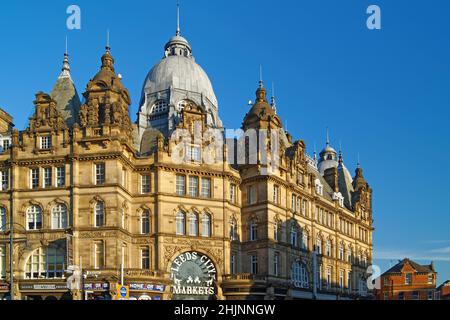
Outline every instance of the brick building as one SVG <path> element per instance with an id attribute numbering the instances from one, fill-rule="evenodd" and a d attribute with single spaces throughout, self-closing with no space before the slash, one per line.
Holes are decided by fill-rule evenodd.
<path id="1" fill-rule="evenodd" d="M 432 263 L 429 265 L 421 265 L 409 259 L 406 258 L 381 275 L 381 288 L 377 293 L 377 298 L 380 300 L 433 300 L 436 287 L 436 280 L 437 274 Z"/>
<path id="2" fill-rule="evenodd" d="M 436 290 L 436 299 L 441 300 L 450 300 L 450 280 L 447 280 L 447 281 L 440 285 Z"/>

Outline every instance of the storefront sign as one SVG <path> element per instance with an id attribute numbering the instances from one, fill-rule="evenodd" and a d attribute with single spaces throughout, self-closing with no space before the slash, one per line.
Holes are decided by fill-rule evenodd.
<path id="1" fill-rule="evenodd" d="M 214 282 L 216 279 L 217 272 L 213 262 L 208 256 L 197 252 L 186 252 L 177 257 L 173 262 L 171 269 L 172 273 L 171 278 L 173 282 L 172 292 L 175 296 L 179 295 L 184 296 L 202 296 L 207 297 L 215 294 Z"/>
<path id="2" fill-rule="evenodd" d="M 68 289 L 67 284 L 20 284 L 19 286 L 20 290 L 27 291 L 27 290 L 32 291 L 41 291 L 60 290 L 66 290 Z"/>
<path id="3" fill-rule="evenodd" d="M 0 284 L 0 291 L 9 291 L 9 285 L 7 284 Z"/>
<path id="4" fill-rule="evenodd" d="M 129 285 L 131 291 L 149 291 L 164 292 L 165 290 L 165 285 L 160 285 L 141 283 L 132 283 Z"/>
<path id="5" fill-rule="evenodd" d="M 85 290 L 96 291 L 105 291 L 109 290 L 109 284 L 107 283 L 86 283 L 84 284 L 84 288 Z"/>

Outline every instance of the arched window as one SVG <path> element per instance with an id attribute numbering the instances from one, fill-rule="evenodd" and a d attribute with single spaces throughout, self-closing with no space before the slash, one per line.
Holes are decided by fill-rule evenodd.
<path id="1" fill-rule="evenodd" d="M 211 217 L 209 214 L 205 213 L 202 216 L 202 236 L 205 237 L 211 237 Z"/>
<path id="2" fill-rule="evenodd" d="M 298 231 L 296 226 L 294 225 L 291 226 L 290 238 L 291 242 L 290 240 L 292 246 L 297 247 L 298 245 Z"/>
<path id="3" fill-rule="evenodd" d="M 67 229 L 68 223 L 67 211 L 67 207 L 66 206 L 62 204 L 57 204 L 52 210 L 52 229 Z"/>
<path id="4" fill-rule="evenodd" d="M 316 240 L 316 250 L 317 254 L 322 254 L 322 240 L 319 236 Z"/>
<path id="5" fill-rule="evenodd" d="M 167 103 L 163 100 L 159 100 L 152 106 L 151 113 L 151 114 L 155 114 L 167 111 Z"/>
<path id="6" fill-rule="evenodd" d="M 176 234 L 179 235 L 185 235 L 185 214 L 182 212 L 178 212 L 176 216 Z"/>
<path id="7" fill-rule="evenodd" d="M 302 249 L 306 250 L 308 249 L 308 245 L 309 239 L 307 231 L 303 230 L 302 235 Z"/>
<path id="8" fill-rule="evenodd" d="M 230 222 L 230 237 L 232 241 L 236 241 L 238 240 L 237 223 L 236 219 L 233 218 Z"/>
<path id="9" fill-rule="evenodd" d="M 64 267 L 65 257 L 65 250 L 51 246 L 47 248 L 42 248 L 37 249 L 31 254 L 26 263 L 26 279 L 49 279 L 64 278 L 65 266 Z"/>
<path id="10" fill-rule="evenodd" d="M 35 205 L 33 205 L 27 209 L 27 226 L 28 230 L 40 230 L 42 227 L 42 211 L 40 207 Z"/>
<path id="11" fill-rule="evenodd" d="M 295 261 L 292 265 L 291 272 L 291 280 L 294 286 L 300 288 L 308 288 L 309 286 L 309 282 L 307 270 L 305 265 L 299 261 Z"/>
<path id="12" fill-rule="evenodd" d="M 148 210 L 144 210 L 141 215 L 141 234 L 149 234 L 150 232 L 150 221 L 149 212 Z"/>
<path id="13" fill-rule="evenodd" d="M 258 227 L 256 220 L 252 220 L 250 223 L 249 234 L 249 240 L 252 241 L 256 241 L 258 237 L 257 231 Z"/>
<path id="14" fill-rule="evenodd" d="M 104 223 L 105 212 L 104 207 L 104 203 L 102 202 L 97 202 L 95 207 L 94 218 L 95 227 L 103 227 Z"/>
<path id="15" fill-rule="evenodd" d="M 0 232 L 5 232 L 6 230 L 7 219 L 6 216 L 6 209 L 4 207 L 0 207 Z"/>
<path id="16" fill-rule="evenodd" d="M 192 236 L 198 236 L 198 218 L 196 213 L 191 212 L 189 215 L 189 235 Z"/>
<path id="17" fill-rule="evenodd" d="M 339 258 L 340 260 L 344 260 L 345 259 L 344 257 L 345 253 L 344 250 L 344 246 L 341 244 L 339 247 Z"/>
<path id="18" fill-rule="evenodd" d="M 326 245 L 326 255 L 331 257 L 332 255 L 332 247 L 331 240 L 327 240 Z"/>

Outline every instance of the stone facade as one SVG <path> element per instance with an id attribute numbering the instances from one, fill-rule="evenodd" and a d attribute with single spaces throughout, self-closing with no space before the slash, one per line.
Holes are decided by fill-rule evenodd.
<path id="1" fill-rule="evenodd" d="M 115 297 L 122 276 L 135 298 L 171 299 L 179 277 L 186 276 L 179 298 L 220 299 L 313 299 L 360 298 L 367 295 L 365 270 L 372 260 L 372 191 L 358 166 L 355 177 L 351 179 L 341 157 L 328 145 L 320 161 L 336 161 L 321 175 L 317 159 L 307 156 L 304 141 L 295 141 L 286 133 L 276 112 L 274 98 L 269 105 L 262 81 L 257 91 L 256 102 L 245 117 L 242 128 L 282 132 L 277 142 L 271 135 L 257 144 L 271 150 L 279 144 L 279 164 L 273 171 L 259 161 L 260 149 L 256 151 L 257 163 L 236 164 L 229 160 L 229 147 L 210 151 L 221 160 L 208 165 L 194 156 L 188 163 L 176 164 L 173 159 L 177 141 L 154 129 L 148 141 L 153 147 L 142 146 L 146 128 L 143 111 L 135 125 L 129 117 L 130 96 L 114 68 L 114 60 L 108 47 L 99 71 L 88 84 L 81 104 L 70 78 L 67 54 L 57 88 L 70 88 L 62 93 L 54 89 L 51 95 L 40 92 L 36 94 L 35 111 L 26 130 L 12 129 L 12 119 L 4 111 L 0 112 L 0 134 L 11 141 L 0 155 L 0 169 L 3 176 L 0 203 L 4 217 L 0 237 L 2 260 L 0 294 L 7 294 L 10 280 L 9 261 L 9 238 L 12 220 L 14 243 L 14 299 L 71 299 Z M 197 122 L 203 134 L 214 122 L 200 99 L 196 102 L 186 100 L 172 129 L 184 129 L 193 137 Z M 200 277 L 190 277 L 186 263 L 206 264 L 199 269 Z M 213 282 L 199 284 L 208 272 Z M 197 147 L 204 152 L 209 144 L 203 140 Z M 70 102 L 70 107 L 58 105 L 58 101 Z M 194 290 L 186 284 L 199 283 Z M 62 77 L 68 82 L 61 86 Z"/>

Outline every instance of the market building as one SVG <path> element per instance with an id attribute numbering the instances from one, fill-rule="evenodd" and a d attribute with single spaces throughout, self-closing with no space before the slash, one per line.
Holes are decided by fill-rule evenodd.
<path id="1" fill-rule="evenodd" d="M 14 129 L 12 118 L 4 111 L 0 111 L 0 176 L 0 298 L 8 296 L 11 290 L 10 237 L 13 230 L 13 299 L 109 299 L 117 297 L 117 284 L 123 280 L 129 286 L 131 299 L 358 299 L 367 297 L 366 269 L 372 262 L 372 236 L 373 228 L 372 191 L 358 163 L 353 178 L 345 164 L 342 153 L 335 150 L 328 139 L 320 157 L 306 155 L 306 145 L 302 140 L 294 141 L 284 128 L 276 110 L 275 98 L 268 99 L 262 79 L 257 88 L 255 103 L 244 117 L 242 131 L 247 132 L 266 132 L 266 136 L 257 135 L 254 149 L 250 135 L 236 139 L 223 137 L 227 143 L 221 148 L 210 147 L 216 140 L 196 139 L 211 130 L 219 133 L 223 128 L 219 115 L 219 104 L 208 76 L 194 58 L 192 48 L 177 27 L 176 35 L 164 46 L 164 57 L 151 70 L 145 80 L 137 120 L 129 116 L 130 95 L 117 69 L 109 46 L 101 58 L 101 68 L 87 84 L 82 101 L 72 80 L 68 53 L 64 55 L 63 69 L 51 93 L 37 92 L 34 112 L 25 130 Z M 182 163 L 173 160 L 180 144 L 183 148 Z M 184 132 L 188 140 L 179 137 L 176 132 Z M 207 156 L 216 160 L 204 162 Z"/>
<path id="2" fill-rule="evenodd" d="M 435 296 L 437 275 L 432 262 L 430 265 L 421 265 L 409 259 L 405 258 L 381 275 L 381 287 L 376 294 L 378 300 L 434 300 Z"/>

